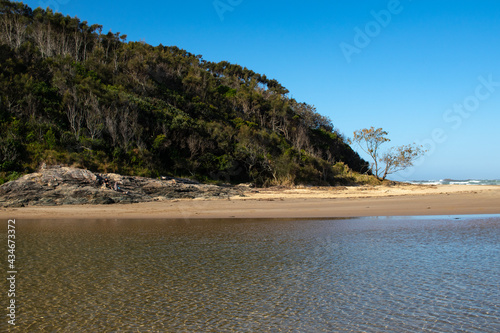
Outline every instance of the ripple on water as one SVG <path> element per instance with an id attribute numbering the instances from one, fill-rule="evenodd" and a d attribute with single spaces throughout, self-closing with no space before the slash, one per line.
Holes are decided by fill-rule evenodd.
<path id="1" fill-rule="evenodd" d="M 132 221 L 21 221 L 18 233 L 18 261 L 22 267 L 18 285 L 19 315 L 19 331 L 49 331 L 53 332 L 96 331 L 254 332 L 285 331 L 291 332 L 374 331 L 386 332 L 417 331 L 491 332 L 500 331 L 499 279 L 500 273 L 500 217 L 479 218 L 460 219 L 435 218 L 364 219 L 305 221 Z"/>

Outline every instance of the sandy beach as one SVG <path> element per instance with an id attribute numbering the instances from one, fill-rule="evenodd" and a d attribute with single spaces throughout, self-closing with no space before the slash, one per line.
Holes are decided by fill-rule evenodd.
<path id="1" fill-rule="evenodd" d="M 75 219 L 84 218 L 88 219 L 133 218 L 183 219 L 208 218 L 322 218 L 368 216 L 450 215 L 471 214 L 500 214 L 500 186 L 443 185 L 431 186 L 398 184 L 394 186 L 316 187 L 249 189 L 241 196 L 218 199 L 170 200 L 132 204 L 98 205 L 36 206 L 17 208 L 5 208 L 0 210 L 0 218 L 5 219 L 55 219 L 70 218 Z"/>

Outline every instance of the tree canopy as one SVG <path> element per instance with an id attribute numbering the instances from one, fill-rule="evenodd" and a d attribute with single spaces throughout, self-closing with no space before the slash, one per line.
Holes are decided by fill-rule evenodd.
<path id="1" fill-rule="evenodd" d="M 97 171 L 150 176 L 168 175 L 191 176 L 203 181 L 253 182 L 262 184 L 301 183 L 333 184 L 341 181 L 333 166 L 340 161 L 355 171 L 364 172 L 369 166 L 350 146 L 334 127 L 330 119 L 319 114 L 313 106 L 296 101 L 288 95 L 289 91 L 278 82 L 244 67 L 225 61 L 214 63 L 174 46 L 152 46 L 142 42 L 127 42 L 124 33 L 102 32 L 102 26 L 40 8 L 32 9 L 23 3 L 1 0 L 0 5 L 0 171 L 3 180 L 36 169 L 42 162 L 75 164 Z"/>
<path id="2" fill-rule="evenodd" d="M 370 129 L 363 129 L 355 131 L 352 142 L 357 143 L 361 149 L 365 152 L 372 158 L 373 162 L 370 167 L 370 171 L 379 179 L 384 180 L 388 175 L 405 169 L 413 166 L 414 162 L 426 152 L 423 148 L 424 147 L 413 144 L 405 145 L 391 148 L 381 155 L 380 151 L 380 147 L 383 143 L 391 141 L 387 138 L 388 132 L 380 128 L 371 127 Z"/>

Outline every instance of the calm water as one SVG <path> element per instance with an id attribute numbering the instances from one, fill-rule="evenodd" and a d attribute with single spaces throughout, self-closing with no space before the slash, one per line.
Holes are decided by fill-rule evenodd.
<path id="1" fill-rule="evenodd" d="M 145 220 L 17 221 L 17 282 L 18 324 L 13 332 L 267 332 L 500 332 L 500 216 L 453 217 L 340 219 L 336 220 L 300 220 L 165 221 Z M 4 309 L 0 330 L 8 327 Z M 3 229 L 2 240 L 5 245 L 6 233 Z"/>

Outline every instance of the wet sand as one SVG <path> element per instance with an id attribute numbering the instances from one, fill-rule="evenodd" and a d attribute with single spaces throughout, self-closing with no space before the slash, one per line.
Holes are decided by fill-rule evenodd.
<path id="1" fill-rule="evenodd" d="M 19 208 L 5 208 L 0 210 L 0 219 L 51 219 L 66 218 L 77 219 L 150 218 L 169 219 L 220 218 L 316 218 L 372 216 L 451 215 L 474 214 L 500 214 L 500 186 L 454 185 L 425 186 L 419 185 L 397 185 L 392 186 L 322 187 L 299 187 L 291 189 L 276 188 L 264 189 L 248 189 L 243 197 L 233 197 L 218 199 L 170 200 L 133 204 L 97 205 L 47 206 L 35 206 Z"/>

